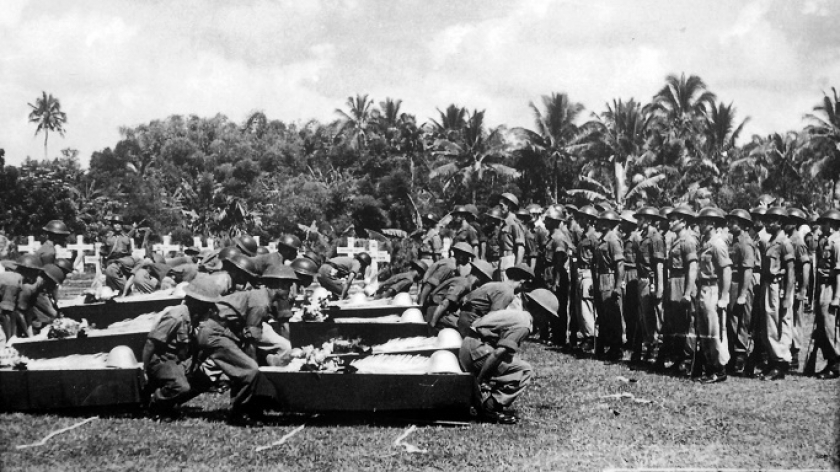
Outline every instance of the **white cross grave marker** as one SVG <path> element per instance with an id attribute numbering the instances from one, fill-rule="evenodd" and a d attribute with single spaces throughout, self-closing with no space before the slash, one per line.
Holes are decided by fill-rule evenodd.
<path id="1" fill-rule="evenodd" d="M 32 253 L 36 252 L 40 248 L 41 244 L 40 242 L 36 241 L 34 236 L 28 236 L 28 244 L 18 246 L 18 252 Z"/>
<path id="2" fill-rule="evenodd" d="M 164 257 L 168 257 L 170 252 L 174 251 L 176 252 L 181 250 L 181 246 L 171 244 L 171 236 L 167 235 L 168 236 L 163 236 L 163 244 L 157 244 L 153 245 L 153 252 L 161 253 Z"/>
<path id="3" fill-rule="evenodd" d="M 86 251 L 95 251 L 95 244 L 84 244 L 84 236 L 76 235 L 76 244 L 67 244 L 67 251 L 77 251 L 76 259 L 73 262 L 74 271 L 81 274 L 84 270 Z M 97 259 L 97 267 L 98 265 L 98 256 Z"/>

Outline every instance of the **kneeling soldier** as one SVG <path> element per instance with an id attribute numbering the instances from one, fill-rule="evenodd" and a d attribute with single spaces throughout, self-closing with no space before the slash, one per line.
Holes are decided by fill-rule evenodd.
<path id="1" fill-rule="evenodd" d="M 542 311 L 549 316 L 557 316 L 558 302 L 556 296 L 546 289 L 537 289 L 527 294 L 526 311 L 506 309 L 492 312 L 474 322 L 463 342 L 459 352 L 459 358 L 462 369 L 475 374 L 480 393 L 480 409 L 483 416 L 490 421 L 506 424 L 517 423 L 517 417 L 503 412 L 504 408 L 511 405 L 529 383 L 533 370 L 530 364 L 520 358 L 517 354 L 523 341 L 529 336 L 533 322 L 530 312 Z"/>
<path id="2" fill-rule="evenodd" d="M 166 309 L 161 318 L 149 334 L 143 350 L 142 358 L 151 393 L 149 401 L 149 412 L 154 415 L 171 415 L 175 407 L 206 391 L 209 386 L 209 380 L 203 375 L 194 361 L 195 347 L 193 327 L 215 309 L 215 303 L 221 300 L 219 288 L 209 280 L 200 280 L 186 286 L 184 304 Z"/>

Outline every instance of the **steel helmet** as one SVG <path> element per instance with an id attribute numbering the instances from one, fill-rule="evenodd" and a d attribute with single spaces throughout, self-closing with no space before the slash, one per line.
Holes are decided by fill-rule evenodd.
<path id="1" fill-rule="evenodd" d="M 256 265 L 253 260 L 242 254 L 236 254 L 223 261 L 223 265 L 228 265 L 238 269 L 252 277 L 257 277 L 257 270 Z"/>
<path id="2" fill-rule="evenodd" d="M 463 339 L 458 331 L 452 328 L 444 328 L 438 333 L 435 347 L 438 349 L 456 349 L 460 348 L 463 342 Z"/>
<path id="3" fill-rule="evenodd" d="M 472 272 L 481 274 L 488 280 L 492 280 L 494 272 L 493 266 L 488 262 L 484 260 L 480 259 L 476 259 L 471 262 L 473 268 Z"/>
<path id="4" fill-rule="evenodd" d="M 669 217 L 674 215 L 682 217 L 686 219 L 693 219 L 696 215 L 692 208 L 688 205 L 684 204 L 679 205 L 670 212 Z"/>
<path id="5" fill-rule="evenodd" d="M 466 204 L 465 207 L 467 211 L 472 217 L 473 218 L 477 218 L 479 214 L 479 212 L 477 206 L 473 204 Z"/>
<path id="6" fill-rule="evenodd" d="M 255 255 L 258 247 L 257 241 L 251 236 L 246 234 L 244 234 L 234 239 L 235 245 L 245 254 L 249 256 Z"/>
<path id="7" fill-rule="evenodd" d="M 370 255 L 366 252 L 363 252 L 358 254 L 354 257 L 364 266 L 368 266 L 372 264 L 372 259 Z"/>
<path id="8" fill-rule="evenodd" d="M 778 207 L 772 207 L 768 209 L 765 215 L 765 218 L 769 219 L 773 218 L 777 218 L 783 220 L 787 220 L 787 211 L 785 208 L 776 206 Z"/>
<path id="9" fill-rule="evenodd" d="M 366 295 L 362 292 L 357 292 L 350 296 L 348 300 L 348 304 L 353 305 L 362 305 L 367 303 L 367 299 Z"/>
<path id="10" fill-rule="evenodd" d="M 511 193 L 503 193 L 497 197 L 496 201 L 502 200 L 506 200 L 511 207 L 518 209 L 519 207 L 519 201 L 517 197 Z"/>
<path id="11" fill-rule="evenodd" d="M 437 216 L 431 213 L 428 213 L 422 216 L 422 220 L 427 221 L 433 223 L 437 223 L 438 220 Z"/>
<path id="12" fill-rule="evenodd" d="M 555 206 L 553 206 L 548 208 L 544 214 L 544 218 L 547 220 L 563 221 L 565 219 L 562 211 Z"/>
<path id="13" fill-rule="evenodd" d="M 41 258 L 32 254 L 24 254 L 19 257 L 16 264 L 18 268 L 28 269 L 33 270 L 40 270 L 42 267 L 42 263 Z"/>
<path id="14" fill-rule="evenodd" d="M 509 279 L 518 280 L 531 280 L 535 277 L 534 273 L 528 265 L 524 263 L 521 263 L 515 266 L 510 267 L 505 270 L 505 274 Z"/>
<path id="15" fill-rule="evenodd" d="M 661 216 L 663 220 L 667 220 L 669 216 L 674 210 L 674 208 L 669 206 L 667 206 L 660 209 L 660 216 Z"/>
<path id="16" fill-rule="evenodd" d="M 725 217 L 728 219 L 734 219 L 738 220 L 743 223 L 750 225 L 752 225 L 753 221 L 751 216 L 749 212 L 743 209 L 734 209 Z"/>
<path id="17" fill-rule="evenodd" d="M 255 256 L 256 255 L 266 255 L 270 253 L 270 249 L 264 246 L 261 246 L 257 248 Z"/>
<path id="18" fill-rule="evenodd" d="M 270 264 L 263 272 L 260 276 L 260 278 L 265 279 L 288 280 L 293 281 L 297 281 L 299 280 L 293 268 L 284 264 Z"/>
<path id="19" fill-rule="evenodd" d="M 209 278 L 195 279 L 184 289 L 185 297 L 189 297 L 202 302 L 209 303 L 215 303 L 221 301 L 221 292 L 220 287 Z"/>
<path id="20" fill-rule="evenodd" d="M 539 288 L 527 293 L 527 297 L 541 307 L 545 311 L 553 316 L 558 316 L 557 310 L 559 309 L 559 302 L 556 296 L 550 291 L 546 289 Z"/>
<path id="21" fill-rule="evenodd" d="M 763 219 L 763 218 L 766 214 L 767 210 L 767 208 L 763 207 L 758 207 L 750 210 L 749 211 L 749 212 L 754 220 L 758 220 Z"/>
<path id="22" fill-rule="evenodd" d="M 111 215 L 108 219 L 109 222 L 114 223 L 118 223 L 122 224 L 123 222 L 123 218 L 122 216 L 118 214 L 113 214 L 115 215 Z"/>
<path id="23" fill-rule="evenodd" d="M 522 220 L 530 221 L 532 217 L 531 213 L 529 212 L 525 209 L 520 209 L 515 212 L 516 217 Z"/>
<path id="24" fill-rule="evenodd" d="M 414 304 L 410 294 L 406 292 L 402 292 L 395 295 L 392 301 L 392 305 L 401 306 L 410 306 Z"/>
<path id="25" fill-rule="evenodd" d="M 601 201 L 603 202 L 595 203 L 594 208 L 600 212 L 602 212 L 614 210 L 612 206 L 609 202 L 605 201 Z"/>
<path id="26" fill-rule="evenodd" d="M 652 219 L 657 219 L 659 220 L 664 219 L 657 208 L 650 206 L 640 208 L 634 215 L 637 219 L 644 217 Z"/>
<path id="27" fill-rule="evenodd" d="M 219 260 L 223 261 L 229 259 L 234 256 L 238 255 L 242 255 L 242 252 L 238 248 L 234 247 L 225 247 L 220 250 L 218 254 Z"/>
<path id="28" fill-rule="evenodd" d="M 56 285 L 60 285 L 65 281 L 66 275 L 64 271 L 57 266 L 53 264 L 48 264 L 42 268 L 42 271 L 46 277 L 53 281 Z"/>
<path id="29" fill-rule="evenodd" d="M 106 367 L 110 368 L 127 369 L 132 369 L 137 368 L 140 366 L 136 359 L 133 350 L 129 347 L 125 345 L 119 345 L 110 350 L 106 359 Z"/>
<path id="30" fill-rule="evenodd" d="M 303 257 L 308 259 L 312 261 L 320 267 L 320 266 L 323 262 L 323 261 L 322 257 L 313 251 L 306 251 L 303 256 Z"/>
<path id="31" fill-rule="evenodd" d="M 297 251 L 301 248 L 301 240 L 297 236 L 290 234 L 284 234 L 279 240 L 277 244 L 293 249 Z"/>
<path id="32" fill-rule="evenodd" d="M 787 212 L 787 219 L 789 223 L 796 224 L 804 224 L 808 223 L 809 218 L 805 212 L 800 209 L 796 208 L 790 208 Z"/>
<path id="33" fill-rule="evenodd" d="M 590 205 L 586 205 L 582 207 L 577 211 L 579 216 L 585 217 L 589 217 L 595 219 L 597 219 L 599 215 L 598 211 L 594 207 Z"/>
<path id="34" fill-rule="evenodd" d="M 617 222 L 621 220 L 621 218 L 619 214 L 613 210 L 609 209 L 604 211 L 598 215 L 597 219 L 602 221 Z"/>
<path id="35" fill-rule="evenodd" d="M 447 350 L 437 350 L 429 357 L 429 366 L 428 373 L 462 373 L 457 356 L 453 353 Z"/>
<path id="36" fill-rule="evenodd" d="M 197 255 L 201 252 L 198 247 L 194 246 L 190 246 L 184 249 L 184 254 L 187 255 Z"/>
<path id="37" fill-rule="evenodd" d="M 55 264 L 57 266 L 66 274 L 73 272 L 73 268 L 72 264 L 69 260 L 65 259 L 56 259 Z"/>
<path id="38" fill-rule="evenodd" d="M 504 221 L 504 217 L 503 217 L 500 209 L 494 207 L 489 210 L 486 214 L 488 217 L 495 220 Z"/>
<path id="39" fill-rule="evenodd" d="M 638 222 L 635 217 L 633 211 L 629 210 L 623 210 L 620 216 L 621 221 L 624 222 L 628 223 L 634 226 L 638 224 Z"/>
<path id="40" fill-rule="evenodd" d="M 836 209 L 830 209 L 823 213 L 822 213 L 818 219 L 819 222 L 840 222 L 840 212 Z"/>
<path id="41" fill-rule="evenodd" d="M 315 262 L 308 258 L 302 257 L 294 260 L 291 264 L 291 268 L 298 274 L 312 276 L 314 277 L 318 272 L 319 267 Z"/>
<path id="42" fill-rule="evenodd" d="M 455 206 L 451 213 L 452 215 L 456 215 L 460 214 L 465 216 L 471 214 L 467 207 L 463 205 L 459 205 Z"/>
<path id="43" fill-rule="evenodd" d="M 52 220 L 45 225 L 42 229 L 46 232 L 59 235 L 69 235 L 71 231 L 68 231 L 67 227 L 63 221 L 59 220 Z"/>
<path id="44" fill-rule="evenodd" d="M 474 257 L 474 253 L 473 249 L 471 245 L 465 242 L 459 242 L 452 246 L 451 250 L 460 252 L 469 255 L 470 257 Z"/>
<path id="45" fill-rule="evenodd" d="M 539 205 L 535 203 L 530 203 L 532 204 L 527 205 L 526 210 L 533 215 L 534 214 L 540 214 L 543 212 L 543 208 Z"/>
<path id="46" fill-rule="evenodd" d="M 726 216 L 724 212 L 720 208 L 712 207 L 705 207 L 697 214 L 696 218 L 701 219 L 699 218 L 712 219 L 717 220 L 724 221 Z"/>
<path id="47" fill-rule="evenodd" d="M 410 263 L 410 267 L 417 270 L 417 271 L 421 273 L 425 273 L 428 269 L 428 265 L 424 262 L 421 260 L 414 260 Z"/>
<path id="48" fill-rule="evenodd" d="M 578 212 L 580 210 L 579 209 L 576 205 L 572 204 L 565 204 L 565 210 L 571 214 L 574 214 Z"/>

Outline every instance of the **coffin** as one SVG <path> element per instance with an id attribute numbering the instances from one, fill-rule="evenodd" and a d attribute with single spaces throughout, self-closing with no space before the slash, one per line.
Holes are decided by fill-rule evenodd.
<path id="1" fill-rule="evenodd" d="M 420 305 L 391 305 L 388 299 L 387 300 L 374 301 L 361 305 L 351 305 L 344 302 L 338 302 L 327 306 L 327 314 L 331 317 L 335 318 L 352 317 L 378 317 L 392 315 L 400 315 L 406 310 L 410 308 L 420 308 Z"/>
<path id="2" fill-rule="evenodd" d="M 141 403 L 141 394 L 144 384 L 144 377 L 141 369 L 91 369 L 69 370 L 41 370 L 21 371 L 0 369 L 0 411 L 18 411 L 89 407 L 108 407 L 133 405 Z"/>
<path id="3" fill-rule="evenodd" d="M 184 298 L 169 295 L 152 297 L 150 296 L 136 297 L 84 304 L 65 305 L 60 308 L 65 317 L 80 321 L 87 318 L 89 324 L 100 328 L 104 328 L 116 322 L 136 317 L 142 314 L 160 311 L 167 307 L 180 304 Z"/>
<path id="4" fill-rule="evenodd" d="M 13 347 L 24 356 L 35 359 L 62 357 L 75 354 L 86 354 L 107 353 L 116 346 L 125 345 L 131 348 L 137 359 L 142 359 L 142 351 L 149 333 L 147 332 L 121 333 L 83 338 L 47 339 L 22 339 L 16 342 Z"/>
<path id="5" fill-rule="evenodd" d="M 335 338 L 352 339 L 360 339 L 362 344 L 371 345 L 384 343 L 392 339 L 422 336 L 429 336 L 429 326 L 424 323 L 342 323 L 320 322 L 294 322 L 289 324 L 289 339 L 292 347 L 301 347 L 309 345 L 319 346 L 323 343 Z"/>
<path id="6" fill-rule="evenodd" d="M 287 372 L 272 371 L 272 367 L 264 367 L 260 369 L 276 389 L 278 401 L 289 412 L 358 412 L 432 410 L 463 413 L 468 412 L 472 401 L 474 378 L 472 374 L 400 374 Z"/>

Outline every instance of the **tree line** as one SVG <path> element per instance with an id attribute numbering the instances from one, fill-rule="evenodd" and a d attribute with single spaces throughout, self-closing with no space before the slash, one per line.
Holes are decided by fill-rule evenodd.
<path id="1" fill-rule="evenodd" d="M 840 194 L 840 98 L 834 88 L 809 110 L 803 110 L 802 129 L 738 140 L 749 117 L 739 118 L 734 104 L 720 101 L 700 77 L 668 75 L 662 88 L 648 102 L 613 98 L 599 111 L 590 111 L 564 93 L 552 93 L 529 105 L 535 118 L 532 127 L 487 126 L 484 111 L 451 104 L 423 122 L 407 111 L 400 99 L 387 98 L 379 102 L 366 95 L 350 96 L 334 122 L 285 122 L 255 111 L 240 124 L 221 114 L 211 117 L 175 115 L 134 127 L 121 127 L 117 144 L 92 153 L 88 170 L 82 170 L 76 150 L 64 149 L 58 158 L 39 160 L 27 158 L 21 166 L 6 165 L 0 153 L 0 224 L 12 235 L 36 234 L 49 219 L 63 219 L 77 233 L 95 233 L 103 216 L 114 213 L 185 241 L 192 235 L 228 235 L 243 231 L 268 237 L 287 232 L 328 240 L 363 230 L 396 234 L 418 230 L 422 213 L 446 214 L 455 204 L 473 203 L 485 211 L 493 194 L 513 191 L 523 202 L 584 204 L 607 200 L 620 208 L 688 202 L 700 206 L 715 204 L 725 208 L 752 207 L 760 194 L 768 193 L 813 212 L 835 205 Z M 57 99 L 45 92 L 31 107 L 30 119 L 45 136 L 45 157 L 49 132 L 63 134 L 67 119 Z"/>

